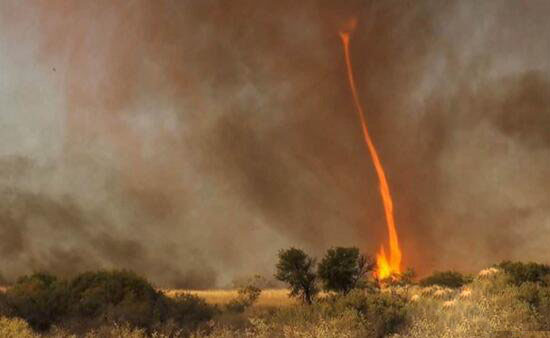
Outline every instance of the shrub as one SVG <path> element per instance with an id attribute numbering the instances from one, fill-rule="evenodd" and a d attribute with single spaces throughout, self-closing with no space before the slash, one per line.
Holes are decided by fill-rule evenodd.
<path id="1" fill-rule="evenodd" d="M 525 282 L 520 286 L 518 288 L 518 298 L 530 305 L 533 310 L 535 310 L 535 314 L 540 326 L 539 329 L 544 331 L 550 330 L 550 287 L 543 286 L 534 282 Z"/>
<path id="2" fill-rule="evenodd" d="M 17 318 L 12 318 L 0 317 L 0 337 L 9 338 L 32 338 L 37 337 L 29 326 L 24 320 Z"/>
<path id="3" fill-rule="evenodd" d="M 210 320 L 217 311 L 216 307 L 208 304 L 202 299 L 196 296 L 184 294 L 172 299 L 168 298 L 158 291 L 146 280 L 130 271 L 101 271 L 99 272 L 90 272 L 79 275 L 70 282 L 72 312 L 80 318 L 94 319 L 94 325 L 104 325 L 112 322 L 121 323 L 126 323 L 133 327 L 143 328 L 149 330 L 169 320 L 173 321 L 180 329 L 191 331 L 198 327 L 201 323 Z"/>
<path id="4" fill-rule="evenodd" d="M 318 304 L 305 308 L 301 305 L 280 309 L 277 315 L 284 311 L 284 315 L 277 318 L 252 318 L 250 321 L 252 327 L 242 332 L 232 332 L 217 330 L 214 331 L 214 337 L 305 337 L 312 338 L 317 337 L 321 338 L 328 337 L 368 337 L 363 318 L 357 312 L 352 309 L 347 309 L 342 312 L 328 316 L 324 315 Z"/>
<path id="5" fill-rule="evenodd" d="M 541 283 L 547 286 L 550 286 L 550 266 L 544 264 L 540 264 L 532 262 L 526 263 L 518 262 L 504 261 L 499 264 L 498 267 L 505 271 L 510 277 L 510 282 L 517 286 L 521 285 L 522 283 L 529 282 Z"/>
<path id="6" fill-rule="evenodd" d="M 7 294 L 4 292 L 0 292 L 0 317 L 2 316 L 6 316 L 8 317 L 13 316 L 12 310 L 9 302 Z"/>
<path id="7" fill-rule="evenodd" d="M 252 323 L 255 331 L 253 336 L 271 337 L 381 337 L 398 332 L 406 324 L 407 312 L 405 300 L 397 295 L 378 293 L 366 293 L 361 290 L 353 290 L 347 294 L 334 294 L 321 298 L 315 304 L 309 305 L 296 304 L 266 311 L 255 317 Z"/>
<path id="8" fill-rule="evenodd" d="M 23 277 L 17 280 L 13 287 L 7 290 L 6 295 L 7 304 L 10 309 L 11 314 L 26 320 L 32 328 L 39 331 L 43 331 L 49 329 L 51 325 L 59 322 L 68 312 L 68 290 L 66 282 L 57 280 L 57 278 L 51 275 L 43 273 L 37 273 L 32 275 Z"/>
<path id="9" fill-rule="evenodd" d="M 339 292 L 346 294 L 356 287 L 361 287 L 363 279 L 367 273 L 373 269 L 374 263 L 365 256 L 360 253 L 358 248 L 353 247 L 349 248 L 341 247 L 336 247 L 328 250 L 318 267 L 318 274 L 323 283 L 324 290 Z"/>
<path id="10" fill-rule="evenodd" d="M 376 294 L 372 294 L 367 297 L 366 314 L 368 320 L 376 336 L 380 337 L 384 337 L 398 332 L 400 328 L 404 326 L 407 320 L 406 300 L 397 295 L 384 293 L 378 293 Z"/>
<path id="11" fill-rule="evenodd" d="M 315 260 L 309 256 L 302 250 L 294 248 L 291 248 L 287 250 L 281 250 L 278 255 L 279 261 L 276 266 L 277 271 L 275 275 L 276 279 L 288 284 L 291 290 L 290 295 L 292 297 L 301 298 L 304 303 L 311 304 L 318 292 L 316 285 L 316 275 L 314 271 Z"/>
<path id="12" fill-rule="evenodd" d="M 149 328 L 155 323 L 165 321 L 168 316 L 169 306 L 167 298 L 157 291 L 144 279 L 132 272 L 126 271 L 101 271 L 97 272 L 87 272 L 77 276 L 69 282 L 71 314 L 80 318 L 94 319 L 98 321 L 115 322 L 126 322 L 134 326 L 145 328 Z"/>
<path id="13" fill-rule="evenodd" d="M 396 333 L 403 327 L 407 320 L 406 299 L 396 294 L 390 293 L 366 293 L 359 290 L 355 290 L 346 295 L 328 297 L 325 301 L 331 304 L 332 310 L 338 313 L 351 308 L 361 314 L 365 321 L 369 336 L 382 337 Z"/>
<path id="14" fill-rule="evenodd" d="M 415 284 L 416 272 L 413 268 L 408 268 L 401 274 L 400 278 L 398 278 L 397 282 L 398 286 L 414 285 Z"/>
<path id="15" fill-rule="evenodd" d="M 171 300 L 170 318 L 181 328 L 188 332 L 195 330 L 203 323 L 212 319 L 219 311 L 215 306 L 209 304 L 203 299 L 194 295 L 184 293 Z"/>
<path id="16" fill-rule="evenodd" d="M 195 296 L 183 295 L 174 299 L 167 298 L 144 279 L 130 271 L 101 271 L 83 273 L 68 281 L 59 280 L 54 276 L 41 273 L 22 277 L 5 294 L 0 295 L 0 309 L 4 315 L 20 317 L 27 321 L 32 328 L 39 331 L 46 331 L 53 325 L 60 325 L 80 335 L 92 328 L 99 328 L 118 323 L 127 327 L 142 329 L 146 332 L 151 332 L 154 328 L 158 328 L 169 322 L 173 323 L 178 327 L 174 330 L 190 332 L 198 327 L 202 323 L 212 319 L 218 309 Z"/>
<path id="17" fill-rule="evenodd" d="M 147 338 L 148 336 L 146 332 L 142 329 L 133 328 L 127 324 L 120 325 L 115 323 L 114 324 L 106 325 L 100 327 L 96 329 L 92 330 L 85 335 L 85 338 L 99 338 L 108 337 L 131 338 Z M 154 337 L 159 337 L 158 335 Z"/>
<path id="18" fill-rule="evenodd" d="M 259 297 L 261 293 L 261 289 L 253 285 L 249 285 L 238 289 L 238 297 L 230 302 L 226 305 L 227 310 L 237 313 L 242 313 L 247 308 L 254 304 Z"/>
<path id="19" fill-rule="evenodd" d="M 424 287 L 429 286 L 436 285 L 453 288 L 458 288 L 472 281 L 472 278 L 455 271 L 447 271 L 441 272 L 435 271 L 432 275 L 420 280 L 419 284 Z"/>
<path id="20" fill-rule="evenodd" d="M 422 338 L 429 337 L 461 338 L 499 336 L 499 332 L 506 337 L 506 332 L 520 332 L 538 329 L 537 324 L 532 311 L 527 303 L 518 299 L 518 288 L 509 283 L 506 274 L 496 274 L 491 278 L 483 278 L 475 279 L 468 287 L 469 297 L 455 297 L 450 301 L 446 301 L 432 297 L 421 295 L 416 301 L 408 303 L 408 311 L 410 319 L 405 336 Z"/>

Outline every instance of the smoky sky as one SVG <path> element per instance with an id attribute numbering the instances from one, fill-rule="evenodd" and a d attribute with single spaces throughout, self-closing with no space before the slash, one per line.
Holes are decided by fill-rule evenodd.
<path id="1" fill-rule="evenodd" d="M 339 30 L 355 17 L 358 24 L 351 37 L 351 58 L 367 122 L 385 168 L 394 200 L 395 215 L 406 264 L 424 274 L 436 269 L 475 270 L 503 259 L 548 261 L 545 250 L 550 234 L 550 65 L 549 61 L 550 3 L 542 0 L 485 2 L 473 1 L 218 1 L 5 1 L 0 4 L 0 272 L 9 278 L 41 269 L 64 275 L 97 268 L 125 268 L 135 270 L 161 286 L 201 288 L 226 285 L 235 277 L 257 273 L 271 276 L 278 249 L 298 246 L 317 256 L 331 246 L 354 245 L 373 255 L 387 238 L 377 179 L 363 142 L 347 81 Z"/>

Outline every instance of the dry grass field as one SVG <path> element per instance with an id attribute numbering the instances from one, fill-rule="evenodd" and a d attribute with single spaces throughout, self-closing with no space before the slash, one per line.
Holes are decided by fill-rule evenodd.
<path id="1" fill-rule="evenodd" d="M 186 293 L 198 296 L 204 299 L 211 304 L 221 305 L 225 304 L 238 297 L 238 290 L 232 290 L 217 289 L 207 290 L 193 290 L 171 289 L 166 290 L 162 290 L 164 294 L 170 297 L 175 297 L 178 295 Z M 261 292 L 260 296 L 254 305 L 254 306 L 261 307 L 263 306 L 272 307 L 286 306 L 296 304 L 296 300 L 292 299 L 288 295 L 289 291 L 286 289 L 266 289 Z"/>

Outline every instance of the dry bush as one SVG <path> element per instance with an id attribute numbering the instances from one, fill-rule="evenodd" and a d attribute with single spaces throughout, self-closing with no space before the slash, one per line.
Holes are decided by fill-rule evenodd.
<path id="1" fill-rule="evenodd" d="M 296 324 L 289 323 L 282 325 L 270 324 L 265 320 L 261 321 L 259 320 L 253 321 L 253 332 L 258 337 L 273 336 L 277 333 L 284 337 L 297 337 L 310 338 L 333 337 L 350 337 L 369 337 L 369 329 L 365 322 L 364 318 L 354 309 L 349 308 L 330 316 L 323 317 L 318 320 L 302 321 Z"/>
<path id="2" fill-rule="evenodd" d="M 248 286 L 240 288 L 238 291 L 238 296 L 226 304 L 226 309 L 231 312 L 240 313 L 244 312 L 244 311 L 255 303 L 259 297 L 262 291 L 261 289 L 252 285 L 248 285 Z"/>
<path id="3" fill-rule="evenodd" d="M 26 321 L 18 318 L 12 318 L 0 317 L 0 337 L 9 338 L 31 338 L 38 337 L 32 330 Z"/>
<path id="4" fill-rule="evenodd" d="M 207 336 L 216 338 L 243 337 L 286 337 L 323 338 L 327 337 L 352 338 L 368 337 L 367 329 L 363 324 L 363 320 L 359 314 L 354 309 L 348 309 L 333 316 L 325 318 L 318 318 L 310 313 L 306 315 L 294 313 L 296 317 L 296 321 L 282 322 L 274 321 L 268 318 L 251 318 L 249 326 L 242 330 L 236 330 L 226 326 L 216 326 Z M 206 336 L 199 332 L 190 337 L 198 338 Z M 312 308 L 308 307 L 307 313 Z M 304 306 L 297 305 L 299 308 Z"/>
<path id="5" fill-rule="evenodd" d="M 492 267 L 481 270 L 478 274 L 478 278 L 481 278 L 490 277 L 501 272 L 499 269 Z"/>
<path id="6" fill-rule="evenodd" d="M 239 329 L 218 322 L 210 332 L 210 337 L 366 337 L 381 337 L 398 331 L 406 321 L 405 302 L 404 298 L 395 294 L 384 294 L 380 293 L 368 294 L 359 290 L 355 290 L 346 295 L 327 295 L 312 305 L 298 304 L 279 308 L 263 309 L 257 309 L 249 313 L 250 317 L 249 324 Z M 196 337 L 202 336 L 196 333 Z"/>
<path id="7" fill-rule="evenodd" d="M 539 329 L 546 331 L 550 330 L 550 287 L 542 285 L 538 283 L 530 282 L 525 282 L 518 289 L 519 298 L 529 304 L 535 312 L 537 320 L 539 324 Z"/>
<path id="8" fill-rule="evenodd" d="M 490 278 L 478 278 L 468 286 L 469 296 L 461 298 L 459 294 L 451 300 L 444 301 L 433 297 L 421 297 L 415 302 L 411 302 L 409 306 L 411 317 L 411 325 L 403 337 L 457 337 L 492 336 L 497 332 L 509 331 L 516 332 L 536 329 L 538 325 L 534 314 L 528 305 L 519 298 L 518 288 L 509 284 L 509 277 L 504 274 L 497 274 Z"/>
<path id="9" fill-rule="evenodd" d="M 105 325 L 91 331 L 87 333 L 84 337 L 87 338 L 102 338 L 106 337 L 135 338 L 147 338 L 148 336 L 145 331 L 146 330 L 134 328 L 127 324 L 121 325 L 115 324 L 110 325 Z"/>

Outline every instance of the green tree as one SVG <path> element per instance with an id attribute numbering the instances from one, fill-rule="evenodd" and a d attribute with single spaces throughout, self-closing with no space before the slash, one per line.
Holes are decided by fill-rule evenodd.
<path id="1" fill-rule="evenodd" d="M 316 274 L 314 270 L 315 264 L 315 259 L 309 256 L 302 250 L 294 248 L 291 248 L 286 250 L 280 250 L 278 256 L 279 260 L 276 266 L 276 270 L 275 278 L 288 284 L 291 291 L 290 296 L 302 299 L 303 302 L 307 304 L 312 304 L 313 300 L 318 293 L 318 289 L 316 286 Z"/>
<path id="2" fill-rule="evenodd" d="M 328 291 L 334 291 L 346 294 L 350 292 L 353 288 L 361 287 L 364 280 L 365 275 L 374 268 L 374 264 L 372 260 L 366 256 L 361 254 L 358 248 L 354 247 L 336 247 L 328 250 L 318 267 L 318 274 L 323 283 L 324 289 Z"/>

